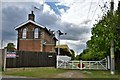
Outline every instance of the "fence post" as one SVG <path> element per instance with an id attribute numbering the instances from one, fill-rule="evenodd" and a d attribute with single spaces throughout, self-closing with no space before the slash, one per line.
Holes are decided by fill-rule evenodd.
<path id="1" fill-rule="evenodd" d="M 3 70 L 4 72 L 6 69 L 6 59 L 7 53 L 7 49 L 5 49 L 4 52 L 4 59 Z"/>
<path id="2" fill-rule="evenodd" d="M 90 61 L 89 64 L 89 70 L 91 66 L 90 65 Z"/>
<path id="3" fill-rule="evenodd" d="M 56 67 L 57 69 L 58 67 L 58 54 L 57 56 Z"/>
<path id="4" fill-rule="evenodd" d="M 80 68 L 82 71 L 82 60 L 80 60 Z"/>
<path id="5" fill-rule="evenodd" d="M 97 63 L 97 70 L 98 68 L 98 61 Z"/>
<path id="6" fill-rule="evenodd" d="M 107 65 L 108 63 L 107 68 L 110 69 L 110 58 L 111 57 L 107 56 Z"/>
<path id="7" fill-rule="evenodd" d="M 72 70 L 73 68 L 73 60 L 72 62 Z"/>
<path id="8" fill-rule="evenodd" d="M 66 70 L 66 61 L 64 61 L 64 67 Z"/>
<path id="9" fill-rule="evenodd" d="M 109 69 L 107 67 L 108 63 L 107 62 L 107 58 L 105 58 L 106 70 Z"/>

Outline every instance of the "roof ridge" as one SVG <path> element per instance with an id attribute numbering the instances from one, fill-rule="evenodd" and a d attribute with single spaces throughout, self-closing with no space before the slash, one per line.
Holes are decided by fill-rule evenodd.
<path id="1" fill-rule="evenodd" d="M 15 26 L 15 30 L 16 30 L 24 25 L 29 23 L 30 22 L 42 28 L 46 28 L 44 26 L 36 22 L 31 20 L 27 20 L 26 22 L 22 23 L 16 27 Z"/>

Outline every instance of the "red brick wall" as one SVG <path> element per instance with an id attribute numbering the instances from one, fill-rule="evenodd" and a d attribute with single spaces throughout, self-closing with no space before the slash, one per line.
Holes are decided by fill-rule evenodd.
<path id="1" fill-rule="evenodd" d="M 51 52 L 55 51 L 55 45 L 52 44 L 55 44 L 55 40 L 51 38 L 53 37 L 52 36 L 46 32 L 45 33 L 45 41 L 47 41 L 45 48 L 45 52 Z M 48 44 L 50 45 L 47 45 Z"/>
<path id="2" fill-rule="evenodd" d="M 19 38 L 22 38 L 22 32 L 25 27 L 27 30 L 27 39 L 34 39 L 34 30 L 35 28 L 39 28 L 39 40 L 41 37 L 41 32 L 42 28 L 36 26 L 31 23 L 30 23 L 26 25 L 25 25 L 18 30 L 19 36 Z"/>
<path id="3" fill-rule="evenodd" d="M 41 42 L 42 34 L 41 36 L 42 31 L 46 32 L 44 34 L 44 40 L 47 41 L 47 44 L 52 44 L 51 38 L 49 34 L 44 30 L 42 28 L 38 27 L 39 29 L 39 35 L 38 39 L 34 39 L 34 29 L 38 26 L 36 26 L 33 24 L 29 23 L 29 24 L 22 26 L 24 27 L 19 28 L 18 32 L 19 36 L 18 34 L 19 38 L 19 41 L 18 39 L 19 44 L 18 48 L 19 47 L 18 49 L 24 51 L 35 51 L 40 52 L 41 50 Z M 44 52 L 48 52 L 55 51 L 54 48 L 56 46 L 52 45 L 45 45 L 45 47 L 43 49 Z M 22 31 L 25 27 L 27 30 L 27 38 L 26 39 L 22 39 Z M 54 43 L 54 40 L 53 41 Z"/>
<path id="4" fill-rule="evenodd" d="M 46 32 L 45 33 L 45 41 L 48 41 L 46 42 L 51 43 L 51 39 L 49 34 Z"/>
<path id="5" fill-rule="evenodd" d="M 39 40 L 20 40 L 19 49 L 19 50 L 26 51 L 35 51 L 40 52 L 41 50 L 41 41 Z"/>

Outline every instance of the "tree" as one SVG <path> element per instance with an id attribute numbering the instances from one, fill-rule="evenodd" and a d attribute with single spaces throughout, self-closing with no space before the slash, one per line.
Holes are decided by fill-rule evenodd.
<path id="1" fill-rule="evenodd" d="M 107 14 L 103 16 L 101 20 L 96 24 L 94 25 L 91 32 L 92 34 L 91 41 L 90 39 L 87 43 L 87 47 L 88 49 L 87 54 L 83 55 L 83 58 L 88 58 L 90 60 L 99 60 L 107 56 L 108 54 L 109 56 L 110 50 L 110 41 L 114 38 L 114 34 L 116 27 L 117 16 L 116 15 L 112 15 L 111 12 L 108 12 Z"/>
<path id="2" fill-rule="evenodd" d="M 8 43 L 6 48 L 8 52 L 10 52 L 14 51 L 14 49 L 15 45 L 12 43 Z"/>
<path id="3" fill-rule="evenodd" d="M 75 60 L 79 60 L 79 55 L 76 55 Z"/>
<path id="4" fill-rule="evenodd" d="M 118 71 L 120 71 L 120 63 L 119 65 L 120 61 L 120 3 L 119 1 L 119 6 L 117 11 L 113 12 L 115 13 L 113 15 L 112 12 L 109 11 L 106 15 L 104 15 L 100 21 L 96 24 L 93 27 L 91 32 L 92 34 L 91 41 L 90 39 L 87 43 L 87 52 L 85 49 L 82 53 L 81 59 L 82 57 L 82 59 L 91 60 L 99 60 L 109 55 L 110 55 L 110 49 L 111 43 L 110 43 L 112 39 L 114 41 L 115 57 L 115 66 Z"/>
<path id="5" fill-rule="evenodd" d="M 74 50 L 71 49 L 70 51 L 72 52 L 72 60 L 76 59 L 75 58 L 75 54 Z"/>
<path id="6" fill-rule="evenodd" d="M 118 9 L 116 13 L 117 15 L 117 24 L 115 25 L 117 25 L 116 29 L 115 38 L 115 68 L 120 74 L 120 2 L 119 0 Z"/>

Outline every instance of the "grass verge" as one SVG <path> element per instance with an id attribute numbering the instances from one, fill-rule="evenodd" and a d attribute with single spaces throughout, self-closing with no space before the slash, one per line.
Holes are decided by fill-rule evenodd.
<path id="1" fill-rule="evenodd" d="M 84 70 L 86 71 L 81 71 L 88 76 L 90 78 L 120 78 L 120 75 L 119 74 L 115 74 L 115 75 L 110 74 L 110 71 L 108 71 L 100 70 L 102 71 L 98 70 Z"/>
<path id="2" fill-rule="evenodd" d="M 10 76 L 21 76 L 30 77 L 43 78 L 52 78 L 57 74 L 66 72 L 68 70 L 64 70 L 53 68 L 8 68 L 4 73 L 3 71 L 3 75 Z"/>
<path id="3" fill-rule="evenodd" d="M 7 68 L 7 69 L 4 73 L 3 71 L 3 75 L 8 76 L 21 76 L 28 77 L 43 78 L 54 78 L 59 74 L 69 75 L 68 76 L 70 75 L 65 73 L 71 72 L 73 72 L 69 74 L 73 74 L 73 77 L 75 76 L 74 73 L 78 72 L 77 73 L 78 77 L 80 75 L 84 75 L 88 78 L 119 78 L 120 80 L 120 75 L 116 74 L 117 75 L 112 75 L 111 76 L 110 71 L 106 71 L 92 70 L 71 70 L 63 69 L 49 68 L 44 68 L 42 67 L 38 68 Z M 66 78 L 64 77 L 59 77 L 62 78 Z"/>

